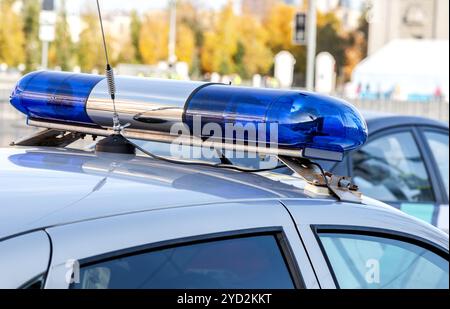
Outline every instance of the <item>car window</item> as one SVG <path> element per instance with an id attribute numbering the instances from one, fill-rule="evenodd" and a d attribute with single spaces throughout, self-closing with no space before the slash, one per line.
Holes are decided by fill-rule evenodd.
<path id="1" fill-rule="evenodd" d="M 448 198 L 449 194 L 449 138 L 448 134 L 441 133 L 434 131 L 426 131 L 425 134 L 427 140 L 436 162 L 442 179 L 444 183 L 447 195 Z"/>
<path id="2" fill-rule="evenodd" d="M 352 158 L 354 182 L 359 186 L 361 191 L 368 196 L 387 202 L 432 202 L 435 200 L 423 159 L 413 136 L 411 132 L 400 132 L 382 136 L 371 141 L 353 154 Z"/>
<path id="3" fill-rule="evenodd" d="M 105 288 L 160 289 L 209 289 L 222 288 L 231 289 L 294 288 L 294 284 L 275 236 L 271 235 L 262 235 L 211 241 L 179 246 L 117 258 L 80 268 L 80 282 L 72 284 L 71 288 L 80 289 Z"/>
<path id="4" fill-rule="evenodd" d="M 344 234 L 324 233 L 319 236 L 333 273 L 340 288 L 388 289 L 407 288 L 449 288 L 449 265 L 448 260 L 420 246 L 398 240 L 388 238 L 353 234 Z"/>

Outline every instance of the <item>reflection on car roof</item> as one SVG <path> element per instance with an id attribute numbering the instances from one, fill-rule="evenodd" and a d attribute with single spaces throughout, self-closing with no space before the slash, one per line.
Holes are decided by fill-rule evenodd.
<path id="1" fill-rule="evenodd" d="M 308 198 L 301 188 L 252 173 L 246 173 L 212 167 L 179 165 L 138 156 L 131 158 L 118 155 L 98 156 L 93 153 L 66 149 L 38 148 L 26 149 L 22 147 L 12 149 L 0 149 L 0 162 L 2 169 L 0 180 L 2 191 L 0 195 L 0 216 L 3 222 L 0 228 L 0 239 L 15 228 L 25 230 L 69 222 L 122 214 L 132 212 L 209 203 L 249 200 L 291 198 Z"/>

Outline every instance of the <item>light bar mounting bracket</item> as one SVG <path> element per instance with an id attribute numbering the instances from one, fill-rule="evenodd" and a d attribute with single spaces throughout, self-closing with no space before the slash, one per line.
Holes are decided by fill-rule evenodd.
<path id="1" fill-rule="evenodd" d="M 339 176 L 333 174 L 329 172 L 323 171 L 319 164 L 313 162 L 308 159 L 295 157 L 278 156 L 279 160 L 285 164 L 291 170 L 296 173 L 308 183 L 308 185 L 318 188 L 323 188 L 328 189 L 330 193 L 343 202 L 361 203 L 361 198 L 362 194 L 357 190 L 359 190 L 358 186 L 354 185 L 351 180 L 351 177 Z"/>

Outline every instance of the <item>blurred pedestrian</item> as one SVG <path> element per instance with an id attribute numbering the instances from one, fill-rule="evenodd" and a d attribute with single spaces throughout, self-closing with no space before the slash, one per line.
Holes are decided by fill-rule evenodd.
<path id="1" fill-rule="evenodd" d="M 434 95 L 434 100 L 437 101 L 441 101 L 443 97 L 442 90 L 440 86 L 437 86 L 434 92 L 433 97 Z"/>
<path id="2" fill-rule="evenodd" d="M 359 82 L 356 88 L 356 97 L 359 98 L 361 97 L 362 89 L 362 84 L 363 83 Z"/>

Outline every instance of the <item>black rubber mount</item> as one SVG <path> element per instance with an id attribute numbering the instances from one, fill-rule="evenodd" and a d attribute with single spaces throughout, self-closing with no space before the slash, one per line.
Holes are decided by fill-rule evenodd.
<path id="1" fill-rule="evenodd" d="M 103 139 L 97 143 L 95 148 L 96 152 L 108 153 L 127 154 L 134 155 L 136 154 L 136 150 L 135 146 L 130 143 L 126 138 L 119 134 L 113 134 Z"/>

